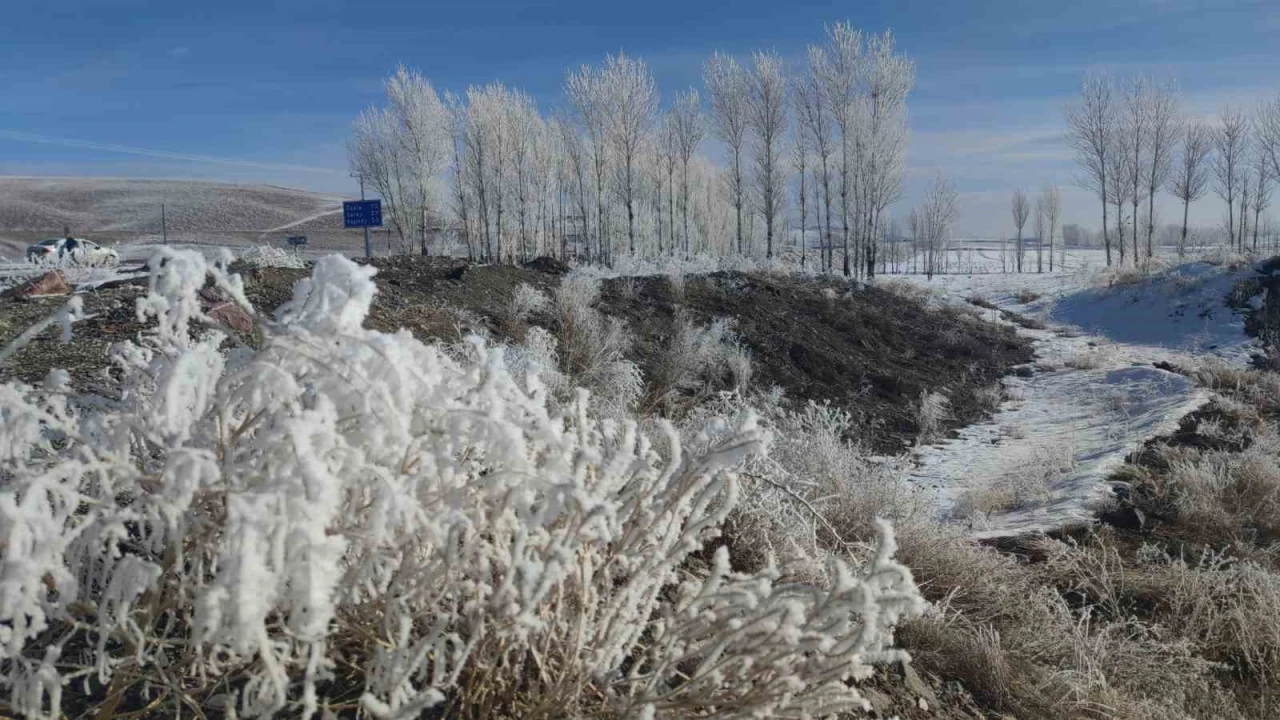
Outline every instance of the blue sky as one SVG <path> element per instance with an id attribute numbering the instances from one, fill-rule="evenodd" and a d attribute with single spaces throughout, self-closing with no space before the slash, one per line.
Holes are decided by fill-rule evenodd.
<path id="1" fill-rule="evenodd" d="M 497 79 L 529 90 L 545 109 L 559 103 L 564 70 L 621 49 L 648 60 L 665 95 L 699 81 L 701 63 L 714 49 L 738 54 L 765 47 L 798 59 L 807 43 L 820 41 L 824 23 L 844 19 L 870 31 L 891 28 L 917 64 L 917 85 L 909 103 L 912 131 L 907 203 L 936 170 L 950 174 L 964 194 L 960 232 L 989 235 L 1007 231 L 1007 196 L 1017 186 L 1064 185 L 1067 221 L 1097 224 L 1087 195 L 1071 189 L 1073 167 L 1061 140 L 1063 109 L 1088 67 L 1107 66 L 1119 73 L 1152 72 L 1179 79 L 1190 111 L 1208 115 L 1224 102 L 1251 103 L 1280 91 L 1280 3 L 1275 0 L 1130 0 L 1120 5 L 1102 0 L 874 1 L 869 2 L 652 0 L 640 3 L 570 2 L 280 1 L 154 2 L 147 0 L 6 2 L 0 32 L 0 175 L 96 175 L 199 178 L 273 183 L 341 193 L 355 192 L 346 169 L 344 144 L 350 121 L 360 109 L 379 99 L 381 81 L 400 61 L 418 69 L 444 90 Z M 1217 223 L 1218 203 L 1203 200 L 1193 220 Z"/>

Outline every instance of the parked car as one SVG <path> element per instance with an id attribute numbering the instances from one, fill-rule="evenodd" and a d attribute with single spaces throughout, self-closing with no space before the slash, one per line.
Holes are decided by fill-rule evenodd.
<path id="1" fill-rule="evenodd" d="M 115 266 L 119 264 L 119 255 L 117 251 L 80 238 L 57 238 L 41 240 L 27 247 L 26 254 L 28 262 L 47 264 L 68 264 L 88 266 Z"/>

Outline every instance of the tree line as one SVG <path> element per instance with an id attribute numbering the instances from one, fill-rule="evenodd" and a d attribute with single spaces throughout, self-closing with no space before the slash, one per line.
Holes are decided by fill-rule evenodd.
<path id="1" fill-rule="evenodd" d="M 1143 257 L 1151 257 L 1156 225 L 1155 196 L 1166 191 L 1180 201 L 1183 209 L 1179 247 L 1187 245 L 1189 205 L 1213 192 L 1224 202 L 1224 234 L 1233 249 L 1258 248 L 1262 213 L 1269 207 L 1275 178 L 1280 177 L 1280 99 L 1259 105 L 1251 114 L 1227 105 L 1212 122 L 1184 116 L 1176 83 L 1143 77 L 1118 80 L 1103 72 L 1091 72 L 1084 80 L 1079 101 L 1067 108 L 1068 141 L 1080 166 L 1080 184 L 1095 194 L 1101 205 L 1103 246 L 1110 266 L 1114 247 L 1122 265 L 1129 256 L 1135 264 Z"/>
<path id="2" fill-rule="evenodd" d="M 915 64 L 896 48 L 893 33 L 867 34 L 844 22 L 828 26 L 824 42 L 809 46 L 802 62 L 791 68 L 774 51 L 756 51 L 745 61 L 717 51 L 703 64 L 702 87 L 677 91 L 664 103 L 645 61 L 620 53 L 567 72 L 561 104 L 545 114 L 526 92 L 497 82 L 442 94 L 421 74 L 401 66 L 386 82 L 386 103 L 363 111 L 354 122 L 347 150 L 351 166 L 381 197 L 401 252 L 448 252 L 452 242 L 474 260 L 515 263 L 541 254 L 611 264 L 619 253 L 652 258 L 699 255 L 775 257 L 785 245 L 803 265 L 809 263 L 811 222 L 820 269 L 867 277 L 876 273 L 890 206 L 901 197 L 907 145 L 906 101 L 914 83 Z M 723 143 L 727 157 L 723 168 L 703 153 L 709 135 Z M 798 233 L 784 218 L 790 205 L 798 209 Z M 932 213 L 932 221 L 953 219 L 953 213 Z"/>

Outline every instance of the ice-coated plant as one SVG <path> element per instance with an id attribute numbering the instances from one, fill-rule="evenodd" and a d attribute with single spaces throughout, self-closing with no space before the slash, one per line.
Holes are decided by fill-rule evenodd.
<path id="1" fill-rule="evenodd" d="M 274 320 L 263 319 L 258 347 L 236 347 L 203 316 L 196 292 L 210 282 L 251 312 L 239 280 L 194 254 L 163 250 L 152 261 L 150 293 L 137 304 L 154 329 L 112 351 L 123 378 L 117 403 L 86 405 L 72 399 L 66 373 L 55 372 L 44 386 L 0 384 L 0 685 L 12 710 L 26 717 L 59 717 L 67 706 L 91 707 L 101 718 L 149 707 L 156 713 L 311 717 L 323 711 L 383 718 L 413 718 L 430 708 L 449 717 L 809 717 L 867 706 L 850 680 L 866 675 L 871 664 L 901 657 L 890 647 L 894 622 L 922 604 L 908 571 L 892 560 L 893 534 L 882 526 L 878 549 L 862 567 L 836 562 L 826 585 L 781 583 L 774 567 L 750 575 L 733 571 L 723 547 L 706 561 L 694 561 L 736 504 L 739 463 L 765 449 L 766 437 L 749 416 L 697 454 L 682 453 L 676 432 L 663 424 L 662 454 L 629 418 L 596 418 L 585 395 L 553 413 L 532 362 L 517 383 L 500 351 L 477 341 L 459 358 L 401 331 L 392 335 L 362 328 L 375 293 L 374 270 L 335 256 L 321 259 Z"/>

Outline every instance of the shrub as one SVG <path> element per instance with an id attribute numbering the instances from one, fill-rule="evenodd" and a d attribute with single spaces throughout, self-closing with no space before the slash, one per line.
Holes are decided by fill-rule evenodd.
<path id="1" fill-rule="evenodd" d="M 555 293 L 554 306 L 558 320 L 561 368 L 572 386 L 583 387 L 594 391 L 596 406 L 608 414 L 619 415 L 627 413 L 640 397 L 643 390 L 643 381 L 639 368 L 626 357 L 632 340 L 622 321 L 606 316 L 594 307 L 600 291 L 600 280 L 596 275 L 576 269 L 565 275 Z"/>
<path id="2" fill-rule="evenodd" d="M 208 277 L 249 310 L 237 278 L 208 267 L 198 254 L 160 251 L 139 314 L 157 319 L 156 329 L 113 350 L 125 393 L 118 407 L 81 410 L 69 402 L 65 372 L 40 389 L 12 382 L 0 386 L 0 539 L 0 681 L 15 712 L 32 717 L 58 716 L 70 693 L 86 693 L 104 717 L 139 699 L 165 714 L 312 715 L 321 710 L 361 708 L 375 717 L 413 717 L 425 712 L 483 717 L 821 715 L 866 707 L 850 680 L 869 675 L 869 664 L 903 659 L 890 646 L 892 624 L 921 607 L 909 573 L 892 559 L 894 535 L 881 525 L 876 548 L 861 567 L 834 560 L 827 587 L 779 584 L 776 570 L 734 573 L 723 549 L 703 569 L 687 562 L 735 509 L 739 464 L 763 451 L 765 437 L 749 416 L 690 457 L 669 427 L 664 458 L 630 420 L 596 419 L 583 392 L 563 414 L 550 412 L 531 372 L 532 394 L 512 380 L 499 350 L 477 342 L 458 360 L 401 332 L 389 335 L 361 328 L 374 296 L 373 270 L 335 256 L 322 259 L 263 333 L 262 347 L 222 353 L 223 334 L 194 332 L 201 319 L 196 293 Z"/>
<path id="3" fill-rule="evenodd" d="M 733 331 L 732 319 L 720 318 L 705 326 L 696 325 L 685 312 L 678 310 L 666 348 L 657 362 L 647 405 L 667 403 L 678 393 L 684 391 L 700 395 L 729 379 L 729 387 L 740 391 L 746 389 L 750 381 L 751 365 L 748 351 L 740 345 Z"/>
<path id="4" fill-rule="evenodd" d="M 1040 294 L 1033 291 L 1028 288 L 1024 288 L 1015 295 L 1016 301 L 1020 304 L 1028 304 L 1034 302 L 1040 298 Z"/>

